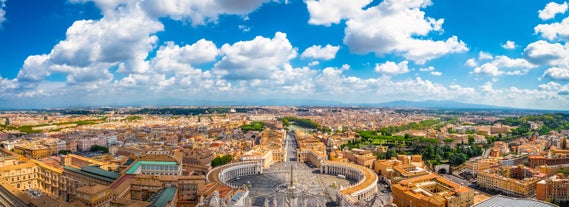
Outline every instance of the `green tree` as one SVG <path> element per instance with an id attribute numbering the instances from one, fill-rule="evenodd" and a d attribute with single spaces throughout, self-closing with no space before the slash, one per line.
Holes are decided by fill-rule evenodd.
<path id="1" fill-rule="evenodd" d="M 90 149 L 91 152 L 95 152 L 102 151 L 104 153 L 108 153 L 109 151 L 108 147 L 97 145 L 92 145 Z"/>
<path id="2" fill-rule="evenodd" d="M 385 158 L 387 159 L 391 159 L 393 157 L 397 157 L 397 151 L 393 149 L 388 149 L 386 153 L 386 154 Z"/>
<path id="3" fill-rule="evenodd" d="M 60 150 L 58 153 L 58 154 L 65 155 L 69 154 L 73 151 L 69 150 Z"/>
<path id="4" fill-rule="evenodd" d="M 212 168 L 213 167 L 215 167 L 219 166 L 224 165 L 231 162 L 232 158 L 232 156 L 230 155 L 225 155 L 223 156 L 214 158 L 211 163 Z"/>

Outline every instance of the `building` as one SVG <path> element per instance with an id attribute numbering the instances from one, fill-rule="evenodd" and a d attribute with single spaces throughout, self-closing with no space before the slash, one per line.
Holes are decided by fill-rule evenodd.
<path id="1" fill-rule="evenodd" d="M 211 161 L 215 158 L 215 154 L 213 151 L 206 149 L 194 149 L 184 148 L 182 152 L 183 154 L 183 167 L 185 172 L 196 172 L 200 174 L 206 174 L 211 168 Z"/>
<path id="2" fill-rule="evenodd" d="M 110 207 L 111 195 L 110 190 L 108 186 L 98 185 L 99 184 L 95 184 L 93 185 L 85 186 L 77 188 L 77 193 L 76 195 L 79 201 L 85 204 L 86 206 L 91 207 Z"/>
<path id="3" fill-rule="evenodd" d="M 546 175 L 544 174 L 524 166 L 511 167 L 507 166 L 489 169 L 478 172 L 477 183 L 480 187 L 496 191 L 518 197 L 531 197 L 535 195 L 536 191 L 536 184 Z"/>
<path id="4" fill-rule="evenodd" d="M 20 145 L 16 145 L 15 147 L 14 145 L 14 152 L 34 159 L 45 157 L 51 155 L 50 150 L 49 148 L 42 146 L 31 145 L 27 146 Z"/>
<path id="5" fill-rule="evenodd" d="M 377 159 L 370 150 L 365 150 L 357 149 L 347 150 L 347 149 L 343 151 L 343 157 L 345 157 L 350 161 L 363 166 L 370 168 L 372 168 L 375 160 L 377 160 Z"/>
<path id="6" fill-rule="evenodd" d="M 382 176 L 383 180 L 389 183 L 398 183 L 399 181 L 415 177 L 429 174 L 429 172 L 425 169 L 425 165 L 422 161 L 422 156 L 418 155 L 411 155 L 413 156 L 405 155 L 398 155 L 397 158 L 393 158 L 389 160 L 378 160 L 374 161 L 374 171 Z"/>
<path id="7" fill-rule="evenodd" d="M 474 191 L 471 189 L 450 181 L 444 178 L 434 174 L 429 174 L 417 177 L 416 177 L 402 181 L 400 183 L 392 185 L 393 203 L 399 206 L 428 207 L 471 207 L 474 203 Z"/>
<path id="8" fill-rule="evenodd" d="M 543 165 L 554 165 L 569 164 L 569 156 L 557 157 L 547 157 L 540 155 L 529 155 L 528 158 L 529 167 L 532 168 Z"/>
<path id="9" fill-rule="evenodd" d="M 92 166 L 86 166 L 81 168 L 77 168 L 70 166 L 65 166 L 64 168 L 63 175 L 66 180 L 66 192 L 67 196 L 71 199 L 75 198 L 76 191 L 79 187 L 88 186 L 96 184 L 107 186 L 111 184 L 121 176 L 118 173 L 101 169 L 97 164 Z"/>
<path id="10" fill-rule="evenodd" d="M 536 186 L 536 199 L 550 202 L 552 201 L 565 202 L 569 201 L 569 178 L 561 173 L 558 174 L 547 178 L 547 179 L 539 181 Z"/>

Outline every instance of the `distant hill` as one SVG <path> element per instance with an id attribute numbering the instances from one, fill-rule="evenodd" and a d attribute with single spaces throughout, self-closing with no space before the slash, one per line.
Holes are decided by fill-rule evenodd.
<path id="1" fill-rule="evenodd" d="M 474 104 L 464 103 L 453 101 L 439 101 L 433 100 L 416 102 L 414 101 L 406 101 L 400 100 L 402 101 L 397 101 L 381 103 L 376 106 L 388 107 L 403 108 L 422 108 L 445 109 L 515 109 L 517 108 L 497 106 L 478 104 Z"/>

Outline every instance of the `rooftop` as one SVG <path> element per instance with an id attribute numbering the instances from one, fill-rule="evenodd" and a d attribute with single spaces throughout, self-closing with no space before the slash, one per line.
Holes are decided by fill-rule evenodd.
<path id="1" fill-rule="evenodd" d="M 177 165 L 177 163 L 172 161 L 147 161 L 139 160 L 141 161 L 137 161 L 129 168 L 128 169 L 125 174 L 134 174 L 135 171 L 142 165 Z"/>
<path id="2" fill-rule="evenodd" d="M 118 173 L 101 169 L 101 168 L 94 166 L 86 166 L 80 169 L 69 166 L 67 166 L 63 168 L 72 172 L 73 172 L 91 177 L 97 178 L 97 179 L 106 181 L 107 182 L 113 182 L 118 178 L 121 176 Z"/>
<path id="3" fill-rule="evenodd" d="M 535 199 L 521 198 L 516 198 L 508 197 L 500 195 L 497 195 L 492 197 L 477 204 L 473 205 L 473 207 L 485 207 L 504 206 L 527 207 L 555 207 L 558 206 L 547 202 L 541 201 Z"/>
<path id="4" fill-rule="evenodd" d="M 175 187 L 168 187 L 161 191 L 160 192 L 158 196 L 152 199 L 150 207 L 161 207 L 165 206 L 168 202 L 172 201 L 177 191 L 177 188 Z"/>

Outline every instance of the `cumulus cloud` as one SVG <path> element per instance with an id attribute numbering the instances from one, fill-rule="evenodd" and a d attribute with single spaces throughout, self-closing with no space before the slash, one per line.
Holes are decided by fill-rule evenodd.
<path id="1" fill-rule="evenodd" d="M 192 45 L 186 45 L 181 47 L 176 45 L 172 42 L 166 42 L 166 44 L 158 49 L 155 56 L 152 61 L 153 66 L 160 72 L 178 71 L 180 72 L 184 71 L 188 71 L 192 69 L 192 64 L 199 64 L 214 61 L 218 54 L 218 49 L 214 43 L 205 39 L 201 39 Z"/>
<path id="2" fill-rule="evenodd" d="M 569 80 L 569 68 L 551 67 L 544 71 L 544 73 L 542 77 L 548 77 L 552 79 L 559 80 Z"/>
<path id="3" fill-rule="evenodd" d="M 116 9 L 123 7 L 125 5 L 135 5 L 145 12 L 151 17 L 157 19 L 157 18 L 166 17 L 176 20 L 191 22 L 192 25 L 201 25 L 210 22 L 216 22 L 219 15 L 226 14 L 245 15 L 260 7 L 263 3 L 269 0 L 244 0 L 240 1 L 224 0 L 173 0 L 169 1 L 155 0 L 128 0 L 124 1 L 120 0 L 71 0 L 71 2 L 94 2 L 102 11 L 104 15 L 114 14 Z"/>
<path id="4" fill-rule="evenodd" d="M 480 53 L 479 51 L 479 55 L 478 59 L 481 60 L 490 60 L 494 58 L 490 53 L 485 52 L 481 51 Z"/>
<path id="5" fill-rule="evenodd" d="M 170 41 L 156 51 L 156 56 L 151 60 L 147 59 L 150 52 L 155 49 L 158 41 L 157 33 L 165 28 L 158 18 L 167 17 L 177 20 L 190 21 L 194 24 L 203 24 L 216 21 L 218 16 L 224 14 L 232 14 L 245 15 L 259 7 L 265 0 L 249 0 L 237 2 L 223 0 L 217 1 L 200 1 L 178 0 L 165 2 L 150 0 L 71 0 L 72 3 L 94 2 L 102 11 L 103 17 L 97 20 L 77 20 L 67 30 L 65 38 L 56 44 L 48 54 L 34 55 L 28 57 L 13 82 L 19 89 L 13 93 L 37 95 L 46 95 L 37 91 L 48 91 L 45 87 L 46 77 L 55 74 L 64 74 L 67 81 L 63 84 L 50 84 L 49 90 L 57 86 L 62 87 L 56 91 L 88 90 L 103 89 L 112 86 L 139 87 L 143 84 L 149 84 L 147 89 L 159 89 L 175 84 L 197 83 L 191 86 L 208 86 L 216 85 L 222 88 L 227 88 L 230 84 L 223 80 L 217 79 L 209 72 L 194 68 L 193 65 L 214 61 L 219 52 L 214 43 L 206 40 L 201 40 L 191 45 L 178 46 Z M 109 91 L 120 91 L 120 88 L 113 88 Z M 121 80 L 113 78 L 122 76 Z M 3 6 L 5 1 L 0 0 Z M 120 72 L 124 75 L 115 75 Z M 200 85 L 197 81 L 203 81 Z"/>
<path id="6" fill-rule="evenodd" d="M 468 59 L 465 63 L 466 66 L 470 67 L 474 67 L 478 66 L 478 64 L 474 58 L 469 58 L 471 59 Z"/>
<path id="7" fill-rule="evenodd" d="M 524 57 L 532 63 L 550 67 L 544 71 L 544 72 L 540 79 L 549 78 L 555 80 L 569 80 L 569 47 L 566 42 L 564 45 L 557 43 L 551 43 L 541 40 L 535 42 L 528 45 L 524 50 Z"/>
<path id="8" fill-rule="evenodd" d="M 548 24 L 540 24 L 534 27 L 534 30 L 536 34 L 541 34 L 542 37 L 549 40 L 561 39 L 562 40 L 568 40 L 569 34 L 569 17 L 567 17 L 560 22 L 556 22 Z"/>
<path id="9" fill-rule="evenodd" d="M 424 12 L 421 9 L 431 4 L 429 0 L 412 0 L 406 1 L 386 0 L 377 5 L 361 11 L 359 14 L 349 19 L 346 23 L 344 42 L 353 52 L 363 54 L 372 52 L 379 56 L 392 53 L 400 55 L 419 64 L 424 64 L 426 61 L 437 58 L 450 53 L 460 53 L 468 51 L 465 43 L 458 40 L 457 36 L 452 36 L 445 40 L 433 40 L 425 38 L 419 38 L 427 36 L 432 32 L 442 32 L 442 25 L 445 19 L 437 19 L 426 17 Z"/>
<path id="10" fill-rule="evenodd" d="M 222 46 L 220 52 L 223 56 L 221 60 L 214 65 L 214 73 L 228 79 L 246 80 L 253 79 L 267 79 L 273 72 L 277 70 L 297 56 L 297 49 L 293 47 L 287 38 L 285 33 L 277 32 L 272 39 L 259 36 L 249 41 L 240 41 L 233 44 L 226 44 Z"/>
<path id="11" fill-rule="evenodd" d="M 306 2 L 308 10 L 310 14 L 309 24 L 330 26 L 332 23 L 337 24 L 343 19 L 350 18 L 356 16 L 360 12 L 362 8 L 371 3 L 371 0 L 353 0 L 349 1 L 341 0 L 307 0 Z"/>
<path id="12" fill-rule="evenodd" d="M 543 10 L 539 10 L 538 13 L 539 18 L 543 20 L 548 20 L 553 18 L 558 14 L 562 14 L 566 12 L 568 8 L 568 6 L 567 2 L 562 3 L 564 4 L 559 4 L 555 2 L 549 2 Z"/>
<path id="13" fill-rule="evenodd" d="M 567 49 L 568 45 L 563 45 L 559 43 L 549 43 L 546 41 L 540 40 L 529 44 L 524 50 L 524 57 L 531 62 L 537 64 L 545 64 L 556 65 L 563 64 L 568 60 L 566 60 L 569 56 L 569 50 Z"/>
<path id="14" fill-rule="evenodd" d="M 476 74 L 482 75 L 497 76 L 503 74 L 503 71 L 500 71 L 496 65 L 487 63 L 475 68 L 474 67 L 473 73 Z"/>
<path id="15" fill-rule="evenodd" d="M 529 70 L 538 67 L 533 64 L 522 58 L 512 59 L 506 56 L 498 56 L 492 61 L 484 64 L 478 67 L 474 68 L 473 74 L 482 75 L 494 76 L 505 75 L 521 75 L 526 74 Z"/>
<path id="16" fill-rule="evenodd" d="M 398 64 L 394 62 L 388 61 L 382 64 L 376 64 L 375 68 L 375 72 L 390 75 L 395 75 L 407 73 L 409 70 L 408 65 L 408 61 L 402 61 Z"/>
<path id="17" fill-rule="evenodd" d="M 516 49 L 516 45 L 514 41 L 507 40 L 506 43 L 505 43 L 501 45 L 502 47 L 503 48 L 509 50 L 511 50 Z"/>
<path id="18" fill-rule="evenodd" d="M 317 59 L 330 60 L 335 58 L 336 54 L 340 47 L 338 46 L 333 46 L 329 44 L 327 44 L 327 45 L 323 47 L 319 45 L 315 45 L 308 48 L 301 54 L 302 59 L 303 58 L 310 58 Z"/>

